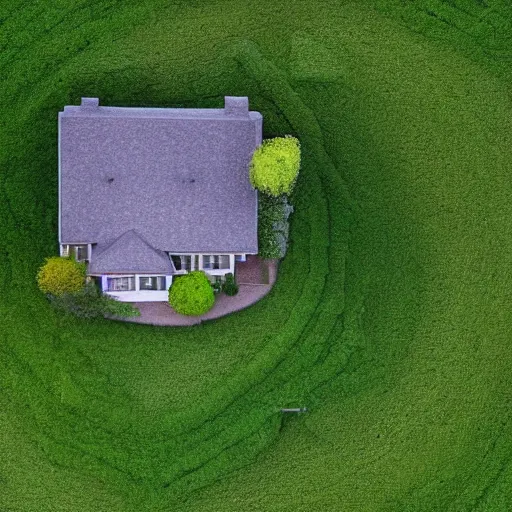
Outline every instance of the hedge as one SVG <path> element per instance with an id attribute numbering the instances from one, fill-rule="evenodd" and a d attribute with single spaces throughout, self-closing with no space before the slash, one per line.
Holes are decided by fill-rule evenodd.
<path id="1" fill-rule="evenodd" d="M 276 197 L 261 193 L 259 194 L 258 217 L 258 233 L 259 255 L 264 258 L 281 258 L 285 257 L 288 241 L 289 225 L 288 218 L 294 208 L 288 203 L 287 197 L 283 195 Z"/>

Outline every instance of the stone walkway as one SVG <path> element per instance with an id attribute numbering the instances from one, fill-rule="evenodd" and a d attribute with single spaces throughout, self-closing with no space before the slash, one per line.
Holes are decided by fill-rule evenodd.
<path id="1" fill-rule="evenodd" d="M 257 302 L 268 294 L 276 280 L 278 260 L 261 260 L 254 256 L 245 268 L 246 273 L 241 276 L 244 280 L 248 280 L 247 276 L 252 275 L 252 284 L 243 283 L 238 280 L 239 263 L 237 263 L 236 273 L 239 284 L 239 294 L 231 297 L 221 293 L 217 295 L 213 308 L 204 315 L 193 317 L 177 314 L 167 302 L 146 302 L 134 303 L 134 306 L 140 310 L 142 316 L 122 319 L 123 321 L 164 326 L 186 326 L 195 325 L 207 320 L 215 319 L 245 308 Z M 268 276 L 266 280 L 268 284 L 254 284 L 254 281 L 261 281 L 261 274 Z"/>

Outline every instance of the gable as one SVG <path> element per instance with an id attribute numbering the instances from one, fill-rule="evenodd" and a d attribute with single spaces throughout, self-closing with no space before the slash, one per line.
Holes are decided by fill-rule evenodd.
<path id="1" fill-rule="evenodd" d="M 147 273 L 172 274 L 172 265 L 167 254 L 152 247 L 134 230 L 130 230 L 123 234 L 111 243 L 107 245 L 94 245 L 91 260 L 88 270 L 88 274 L 119 273 Z"/>

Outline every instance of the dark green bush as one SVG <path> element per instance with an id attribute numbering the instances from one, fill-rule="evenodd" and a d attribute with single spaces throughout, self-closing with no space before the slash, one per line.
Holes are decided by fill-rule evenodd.
<path id="1" fill-rule="evenodd" d="M 203 271 L 192 271 L 185 275 L 175 278 L 169 292 L 169 302 L 172 308 L 177 312 L 184 315 L 193 316 L 204 314 L 212 308 L 215 300 L 214 293 L 212 286 L 206 275 Z"/>
<path id="2" fill-rule="evenodd" d="M 222 286 L 222 289 L 225 294 L 229 296 L 233 296 L 237 294 L 239 290 L 239 288 L 232 273 L 227 273 L 225 276 L 225 280 Z"/>
<path id="3" fill-rule="evenodd" d="M 288 202 L 286 194 L 276 197 L 259 192 L 258 221 L 258 234 L 259 256 L 263 258 L 283 258 L 286 253 L 288 238 L 289 227 L 288 218 L 294 208 Z"/>
<path id="4" fill-rule="evenodd" d="M 222 283 L 219 281 L 213 281 L 211 284 L 211 285 L 215 295 L 221 292 L 223 287 Z"/>
<path id="5" fill-rule="evenodd" d="M 53 307 L 60 311 L 70 314 L 79 318 L 92 318 L 108 316 L 127 317 L 139 316 L 140 312 L 129 303 L 121 302 L 114 298 L 104 294 L 100 290 L 93 282 L 88 282 L 82 289 L 77 292 L 58 295 L 46 294 Z"/>

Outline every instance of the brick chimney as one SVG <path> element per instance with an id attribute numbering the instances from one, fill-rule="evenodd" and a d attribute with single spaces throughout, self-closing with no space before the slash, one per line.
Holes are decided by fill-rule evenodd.
<path id="1" fill-rule="evenodd" d="M 225 96 L 225 114 L 229 116 L 245 117 L 249 117 L 249 102 L 248 97 Z"/>
<path id="2" fill-rule="evenodd" d="M 95 109 L 99 107 L 99 98 L 94 98 L 82 97 L 81 99 L 81 103 L 80 107 L 83 109 L 87 109 L 87 110 L 91 109 Z"/>

